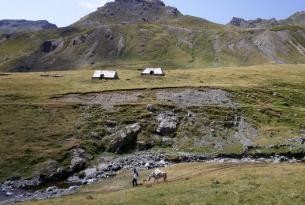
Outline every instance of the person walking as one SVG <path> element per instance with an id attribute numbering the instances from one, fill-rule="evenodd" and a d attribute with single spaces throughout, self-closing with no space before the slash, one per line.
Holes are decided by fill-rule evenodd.
<path id="1" fill-rule="evenodd" d="M 134 167 L 133 172 L 133 178 L 132 183 L 133 187 L 138 186 L 138 181 L 139 175 L 138 171 L 136 167 Z"/>

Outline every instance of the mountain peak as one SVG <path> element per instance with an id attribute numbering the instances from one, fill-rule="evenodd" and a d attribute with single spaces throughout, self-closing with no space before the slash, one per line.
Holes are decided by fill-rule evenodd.
<path id="1" fill-rule="evenodd" d="M 166 6 L 164 2 L 160 0 L 115 0 L 114 2 L 110 2 L 99 8 L 96 12 L 92 13 L 80 20 L 77 24 L 88 26 L 93 25 L 95 26 L 100 24 L 117 23 L 150 23 L 169 18 L 173 18 L 182 15 L 177 8 Z"/>

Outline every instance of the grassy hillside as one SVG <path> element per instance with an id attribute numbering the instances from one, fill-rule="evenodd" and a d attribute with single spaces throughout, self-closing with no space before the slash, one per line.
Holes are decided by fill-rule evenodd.
<path id="1" fill-rule="evenodd" d="M 111 23 L 98 27 L 78 27 L 76 23 L 73 27 L 62 28 L 49 31 L 40 31 L 24 34 L 17 34 L 9 38 L 0 36 L 0 71 L 34 71 L 57 70 L 71 70 L 85 67 L 102 68 L 110 68 L 114 65 L 123 64 L 130 69 L 149 66 L 163 66 L 182 69 L 202 67 L 244 66 L 273 63 L 305 63 L 304 27 L 300 26 L 286 25 L 264 30 L 248 30 L 227 26 L 215 24 L 202 19 L 188 16 L 183 16 L 164 20 L 156 23 L 117 24 Z M 43 50 L 45 43 L 53 45 L 52 49 Z"/>
<path id="2" fill-rule="evenodd" d="M 259 204 L 276 204 L 283 205 L 287 204 L 296 205 L 305 203 L 305 199 L 303 195 L 304 189 L 304 174 L 305 168 L 302 164 L 294 165 L 285 164 L 277 165 L 271 164 L 267 165 L 263 164 L 251 165 L 244 164 L 240 165 L 229 164 L 219 165 L 187 164 L 172 166 L 166 169 L 169 175 L 169 182 L 151 185 L 150 183 L 143 183 L 146 185 L 136 188 L 131 188 L 130 181 L 130 173 L 121 173 L 118 177 L 83 188 L 80 192 L 71 196 L 43 201 L 22 203 L 26 205 L 63 204 L 73 204 L 100 205 L 105 204 L 109 205 L 114 204 L 165 204 L 172 205 L 177 204 L 213 204 L 217 205 L 224 204 L 228 205 L 232 204 L 247 204 L 252 205 Z M 147 174 L 141 173 L 141 179 L 147 178 Z"/>
<path id="3" fill-rule="evenodd" d="M 92 138 L 90 133 L 95 132 L 99 133 L 103 136 L 107 134 L 106 130 L 110 120 L 116 122 L 118 127 L 122 127 L 137 121 L 146 121 L 155 117 L 147 113 L 146 108 L 147 103 L 154 103 L 159 111 L 166 110 L 172 110 L 180 116 L 187 114 L 186 110 L 176 107 L 169 106 L 157 100 L 152 88 L 181 87 L 212 87 L 224 89 L 231 93 L 234 99 L 239 105 L 238 109 L 208 106 L 199 109 L 195 107 L 189 109 L 203 118 L 197 120 L 200 126 L 201 120 L 215 121 L 213 129 L 219 130 L 218 137 L 209 139 L 214 140 L 225 134 L 222 130 L 226 123 L 233 115 L 242 113 L 248 122 L 258 130 L 258 136 L 253 140 L 259 145 L 264 146 L 287 143 L 287 139 L 300 136 L 305 127 L 305 93 L 305 65 L 270 65 L 266 66 L 240 67 L 208 69 L 167 70 L 165 78 L 142 77 L 137 70 L 119 70 L 120 80 L 114 81 L 91 81 L 91 70 L 55 72 L 65 76 L 61 78 L 41 77 L 39 73 L 16 73 L 6 76 L 1 76 L 0 87 L 0 127 L 1 153 L 0 165 L 5 168 L 0 170 L 0 179 L 3 180 L 8 177 L 15 176 L 29 176 L 34 172 L 38 172 L 46 161 L 52 159 L 68 166 L 70 158 L 70 150 L 77 146 L 82 146 L 91 154 L 95 156 L 100 154 L 104 147 L 99 138 Z M 88 93 L 128 89 L 148 89 L 136 103 L 124 102 L 120 105 L 116 105 L 112 111 L 106 110 L 98 104 L 85 104 L 60 100 L 66 93 L 80 93 L 84 96 Z M 197 132 L 199 128 L 195 126 L 190 131 L 189 141 L 184 140 L 185 131 L 182 126 L 177 133 L 177 149 L 184 151 L 211 153 L 241 153 L 241 145 L 232 146 L 229 140 L 223 138 L 224 150 L 215 149 L 213 143 L 206 147 L 199 145 L 194 146 L 191 140 L 195 142 L 201 139 L 201 134 Z M 275 153 L 298 153 L 304 150 L 303 145 L 297 145 L 292 148 L 288 147 L 261 148 L 260 153 L 270 154 Z M 150 133 L 155 129 L 151 126 L 145 126 L 139 140 L 150 141 Z M 250 150 L 254 155 L 257 150 Z M 167 146 L 166 151 L 172 151 Z M 154 149 L 160 149 L 157 145 Z"/>

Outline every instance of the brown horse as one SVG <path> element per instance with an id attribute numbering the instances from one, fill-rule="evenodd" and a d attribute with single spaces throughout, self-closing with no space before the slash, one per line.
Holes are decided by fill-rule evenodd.
<path id="1" fill-rule="evenodd" d="M 153 171 L 149 177 L 148 181 L 150 181 L 153 177 L 154 181 L 155 182 L 159 183 L 159 179 L 162 179 L 163 177 L 163 181 L 166 182 L 167 180 L 167 173 L 165 172 L 160 171 L 162 170 L 157 169 Z"/>

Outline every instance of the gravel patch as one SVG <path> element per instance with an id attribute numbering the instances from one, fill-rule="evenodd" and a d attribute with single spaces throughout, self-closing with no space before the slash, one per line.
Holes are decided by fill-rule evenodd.
<path id="1" fill-rule="evenodd" d="M 172 90 L 167 89 L 165 90 L 157 90 L 156 92 L 156 96 L 158 100 L 163 102 L 172 103 L 178 106 L 186 107 L 195 106 L 214 106 L 229 107 L 231 108 L 236 106 L 236 102 L 235 104 L 230 97 L 229 93 L 223 90 L 217 89 L 170 89 Z"/>

